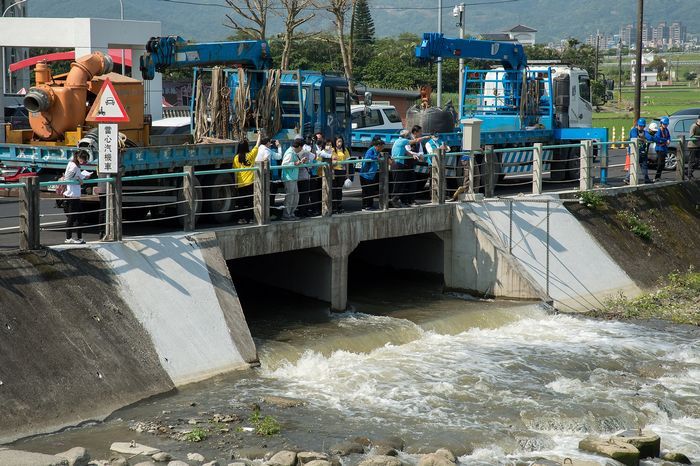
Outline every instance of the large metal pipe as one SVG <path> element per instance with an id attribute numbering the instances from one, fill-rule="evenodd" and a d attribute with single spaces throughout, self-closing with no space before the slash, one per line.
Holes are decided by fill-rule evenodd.
<path id="1" fill-rule="evenodd" d="M 53 80 L 46 64 L 39 63 L 35 69 L 37 86 L 31 88 L 25 99 L 25 105 L 30 112 L 29 121 L 35 136 L 42 140 L 57 140 L 62 138 L 66 131 L 72 131 L 84 123 L 87 112 L 87 94 L 88 82 L 95 76 L 111 72 L 113 65 L 111 57 L 101 52 L 95 52 L 90 55 L 84 56 L 71 63 L 71 69 L 67 76 L 63 86 L 51 84 Z"/>

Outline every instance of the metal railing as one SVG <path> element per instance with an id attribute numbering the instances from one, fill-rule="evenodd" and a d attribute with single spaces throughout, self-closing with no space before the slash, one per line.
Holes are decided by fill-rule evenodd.
<path id="1" fill-rule="evenodd" d="M 640 185 L 638 140 L 607 142 L 584 141 L 570 144 L 546 145 L 539 143 L 529 147 L 497 148 L 486 146 L 483 150 L 449 152 L 442 150 L 418 158 L 381 156 L 376 159 L 350 159 L 336 162 L 316 161 L 295 166 L 283 165 L 270 166 L 268 160 L 247 167 L 196 171 L 191 165 L 178 172 L 131 176 L 114 175 L 108 178 L 83 180 L 87 193 L 81 200 L 94 206 L 76 211 L 66 209 L 61 213 L 42 211 L 40 189 L 59 185 L 79 184 L 75 181 L 39 182 L 37 177 L 24 177 L 22 183 L 0 184 L 0 189 L 18 189 L 17 215 L 5 215 L 0 220 L 19 220 L 16 226 L 0 227 L 0 237 L 19 232 L 19 249 L 37 249 L 42 244 L 40 232 L 75 232 L 98 229 L 102 240 L 121 241 L 125 226 L 155 222 L 176 222 L 184 231 L 193 231 L 198 224 L 213 223 L 268 224 L 271 220 L 318 216 L 325 217 L 343 213 L 344 195 L 360 196 L 360 208 L 364 210 L 381 210 L 419 203 L 443 204 L 447 199 L 457 200 L 462 196 L 483 193 L 486 198 L 493 198 L 497 187 L 525 187 L 534 194 L 542 194 L 544 183 L 575 183 L 580 191 L 592 190 L 595 179 L 603 183 L 610 168 L 629 168 L 629 186 Z M 676 179 L 681 180 L 692 172 L 686 170 L 687 140 L 681 137 L 678 145 Z M 279 199 L 285 173 L 295 170 L 303 174 L 287 186 L 283 201 Z M 629 146 L 629 161 L 626 154 L 609 155 L 606 149 L 613 144 Z M 521 160 L 507 159 L 515 152 L 529 154 Z M 346 180 L 354 180 L 351 188 L 344 187 Z M 80 218 L 78 222 L 68 222 L 71 216 Z"/>

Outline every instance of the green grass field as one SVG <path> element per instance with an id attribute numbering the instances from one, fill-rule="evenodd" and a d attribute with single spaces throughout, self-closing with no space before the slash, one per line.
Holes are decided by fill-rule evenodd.
<path id="1" fill-rule="evenodd" d="M 642 102 L 641 115 L 648 119 L 652 119 L 671 114 L 678 110 L 690 107 L 700 107 L 700 88 L 682 85 L 660 88 L 642 89 Z M 622 106 L 617 103 L 618 95 L 615 91 L 615 100 L 601 107 L 601 111 L 593 114 L 593 127 L 605 127 L 611 130 L 616 127 L 618 134 L 623 125 L 627 133 L 633 123 L 634 113 L 633 109 L 634 97 L 633 88 L 624 88 L 622 94 Z"/>

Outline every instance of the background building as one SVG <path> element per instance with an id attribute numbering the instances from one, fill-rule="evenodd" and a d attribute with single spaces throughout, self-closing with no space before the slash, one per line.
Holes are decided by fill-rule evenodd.
<path id="1" fill-rule="evenodd" d="M 8 70 L 9 64 L 28 58 L 29 50 L 26 48 L 2 47 L 0 54 L 2 59 L 2 73 L 3 77 L 2 81 L 6 87 L 2 90 L 6 93 L 15 93 L 21 89 L 29 87 L 29 71 L 25 70 L 15 73 L 10 74 Z M 14 5 L 19 0 L 0 0 L 0 16 L 4 13 L 4 17 L 27 17 L 27 7 L 28 1 Z"/>

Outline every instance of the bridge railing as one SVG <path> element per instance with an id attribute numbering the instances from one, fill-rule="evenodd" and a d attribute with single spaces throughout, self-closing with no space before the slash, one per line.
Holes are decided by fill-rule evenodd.
<path id="1" fill-rule="evenodd" d="M 603 183 L 608 170 L 615 168 L 628 169 L 630 186 L 640 185 L 639 142 L 635 139 L 628 141 L 606 142 L 583 141 L 579 143 L 496 149 L 488 146 L 479 151 L 438 152 L 424 157 L 413 166 L 385 154 L 378 159 L 359 159 L 301 164 L 295 168 L 308 170 L 309 180 L 298 183 L 300 198 L 295 210 L 326 217 L 342 213 L 342 206 L 355 201 L 360 191 L 361 208 L 387 210 L 405 195 L 419 203 L 439 204 L 467 195 L 482 193 L 488 198 L 494 196 L 497 188 L 520 187 L 535 194 L 543 193 L 546 184 L 570 183 L 564 186 L 583 191 L 592 189 L 596 181 Z M 89 206 L 80 212 L 57 212 L 50 204 L 66 200 L 40 197 L 40 189 L 78 183 L 74 181 L 39 182 L 37 177 L 24 177 L 21 183 L 0 184 L 0 190 L 18 190 L 16 215 L 12 210 L 0 218 L 0 238 L 19 233 L 19 248 L 36 250 L 42 243 L 41 232 L 63 232 L 75 230 L 75 225 L 66 225 L 66 219 L 80 215 L 81 229 L 100 232 L 105 240 L 122 240 L 124 226 L 157 222 L 160 233 L 164 229 L 192 231 L 199 225 L 217 223 L 268 224 L 279 212 L 275 205 L 280 203 L 278 191 L 281 184 L 275 181 L 289 166 L 270 167 L 269 162 L 259 162 L 249 167 L 197 171 L 189 166 L 178 172 L 131 176 L 114 175 L 110 177 L 84 180 L 88 193 L 81 198 Z M 678 140 L 676 180 L 682 180 L 687 176 L 685 160 L 688 154 L 687 139 L 682 137 Z M 615 158 L 609 156 L 607 148 L 613 144 L 630 148 Z M 370 176 L 364 179 L 359 172 L 367 173 L 370 166 L 377 170 Z M 514 150 L 528 155 L 520 161 L 513 157 Z M 17 220 L 16 226 L 4 227 L 8 220 Z M 554 160 L 553 151 L 559 151 L 560 156 Z M 521 173 L 512 167 L 525 167 Z M 351 198 L 343 201 L 343 192 Z"/>

